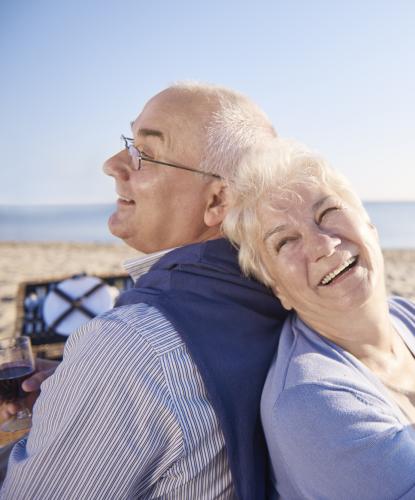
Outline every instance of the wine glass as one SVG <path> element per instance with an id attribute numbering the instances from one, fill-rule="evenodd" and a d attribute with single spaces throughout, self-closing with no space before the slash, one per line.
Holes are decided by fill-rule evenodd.
<path id="1" fill-rule="evenodd" d="M 31 345 L 30 338 L 26 336 L 20 337 L 10 337 L 0 339 L 0 399 L 4 402 L 13 402 L 18 406 L 18 410 L 15 416 L 5 422 L 0 426 L 0 430 L 6 432 L 12 432 L 31 428 L 31 411 L 26 407 L 24 398 L 27 394 L 21 389 L 21 383 L 35 371 L 35 365 Z"/>

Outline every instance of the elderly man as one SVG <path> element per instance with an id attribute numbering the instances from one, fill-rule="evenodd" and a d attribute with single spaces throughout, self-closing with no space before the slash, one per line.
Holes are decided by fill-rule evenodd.
<path id="1" fill-rule="evenodd" d="M 250 100 L 228 89 L 196 84 L 176 84 L 153 97 L 132 124 L 131 139 L 125 138 L 126 148 L 105 162 L 104 171 L 116 180 L 117 209 L 108 222 L 111 232 L 133 247 L 150 255 L 126 264 L 136 288 L 122 295 L 114 309 L 95 319 L 69 338 L 61 366 L 42 384 L 42 392 L 34 408 L 33 427 L 28 438 L 15 446 L 2 492 L 3 498 L 14 499 L 122 499 L 126 498 L 203 499 L 221 498 L 260 499 L 266 496 L 266 455 L 258 417 L 260 394 L 284 315 L 280 306 L 267 289 L 240 274 L 234 249 L 222 238 L 221 225 L 227 211 L 233 176 L 246 155 L 271 143 L 276 134 L 265 115 Z"/>

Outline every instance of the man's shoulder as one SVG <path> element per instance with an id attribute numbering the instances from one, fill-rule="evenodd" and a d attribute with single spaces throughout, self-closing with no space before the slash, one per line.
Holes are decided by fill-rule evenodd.
<path id="1" fill-rule="evenodd" d="M 184 344 L 179 334 L 173 326 L 156 307 L 143 303 L 132 304 L 116 307 L 90 321 L 87 325 L 84 332 L 80 332 L 81 336 L 88 334 L 111 338 L 111 343 L 119 341 L 119 343 L 125 343 L 127 339 L 136 339 L 137 343 L 141 341 L 150 346 L 156 355 L 162 355 L 169 351 L 176 349 L 181 348 Z"/>

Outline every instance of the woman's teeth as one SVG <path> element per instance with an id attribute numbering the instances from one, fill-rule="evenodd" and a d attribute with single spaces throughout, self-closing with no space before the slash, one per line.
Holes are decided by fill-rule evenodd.
<path id="1" fill-rule="evenodd" d="M 347 268 L 351 266 L 356 262 L 357 258 L 357 256 L 355 256 L 350 258 L 346 261 L 343 264 L 333 271 L 325 276 L 323 278 L 320 282 L 320 285 L 327 285 L 331 282 L 342 272 Z"/>

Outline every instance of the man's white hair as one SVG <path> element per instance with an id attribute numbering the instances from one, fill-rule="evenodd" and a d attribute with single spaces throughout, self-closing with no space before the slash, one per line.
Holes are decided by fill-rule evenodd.
<path id="1" fill-rule="evenodd" d="M 205 126 L 206 142 L 202 159 L 198 168 L 205 171 L 215 173 L 229 181 L 233 178 L 245 156 L 252 156 L 251 151 L 255 148 L 263 148 L 277 136 L 275 130 L 266 114 L 252 101 L 247 97 L 240 93 L 224 87 L 198 82 L 177 82 L 169 88 L 198 97 L 210 105 L 206 108 L 214 110 L 207 115 Z"/>
<path id="2" fill-rule="evenodd" d="M 302 199 L 297 191 L 299 185 L 327 187 L 339 196 L 351 206 L 357 209 L 369 222 L 369 218 L 360 199 L 347 180 L 341 173 L 335 170 L 319 155 L 297 142 L 280 138 L 276 138 L 268 148 L 261 148 L 256 151 L 252 150 L 252 157 L 245 156 L 232 183 L 232 205 L 223 222 L 223 229 L 225 234 L 239 249 L 239 260 L 241 268 L 247 275 L 253 276 L 271 287 L 273 283 L 260 257 L 259 249 L 262 242 L 263 233 L 260 226 L 258 215 L 258 209 L 261 204 L 267 204 L 277 197 L 281 200 L 288 198 Z"/>

